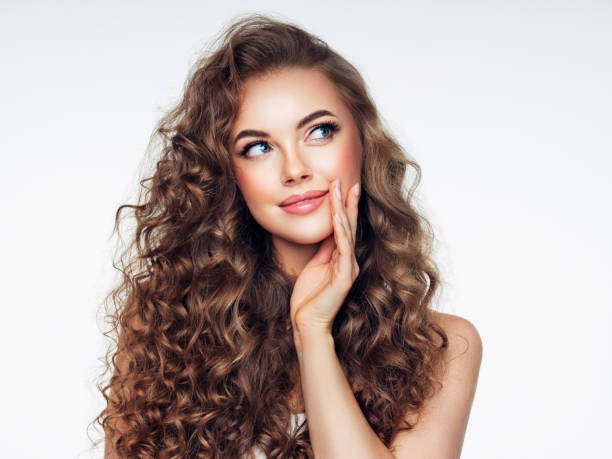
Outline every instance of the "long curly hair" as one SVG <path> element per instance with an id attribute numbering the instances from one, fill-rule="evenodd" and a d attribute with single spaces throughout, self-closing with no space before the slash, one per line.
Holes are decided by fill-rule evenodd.
<path id="1" fill-rule="evenodd" d="M 230 129 L 238 111 L 240 89 L 248 78 L 292 65 L 322 71 L 335 85 L 359 128 L 363 150 L 362 184 L 355 252 L 361 270 L 332 325 L 336 353 L 361 409 L 373 430 L 388 447 L 398 431 L 412 429 L 415 424 L 403 419 L 407 412 L 418 416 L 425 402 L 440 385 L 436 375 L 449 340 L 433 318 L 432 300 L 440 282 L 439 271 L 431 256 L 434 239 L 430 223 L 416 210 L 414 193 L 421 176 L 420 168 L 385 129 L 358 70 L 320 39 L 291 23 L 259 14 L 234 17 L 190 71 L 181 100 L 160 119 L 151 138 L 161 139 L 161 151 L 151 175 L 141 180 L 137 204 L 123 204 L 116 210 L 114 232 L 118 230 L 125 209 L 136 220 L 132 235 L 115 268 L 121 271 L 121 282 L 105 297 L 105 318 L 111 327 L 103 334 L 112 341 L 106 354 L 104 374 L 98 386 L 106 401 L 106 408 L 93 420 L 105 430 L 107 446 L 125 458 L 247 458 L 256 445 L 269 457 L 313 457 L 307 422 L 291 430 L 292 413 L 286 397 L 297 385 L 294 372 L 299 369 L 288 305 L 295 280 L 280 269 L 269 234 L 252 217 L 237 185 L 229 154 Z"/>

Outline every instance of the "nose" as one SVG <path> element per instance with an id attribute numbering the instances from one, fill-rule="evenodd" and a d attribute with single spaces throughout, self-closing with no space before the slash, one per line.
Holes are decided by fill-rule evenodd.
<path id="1" fill-rule="evenodd" d="M 310 179 L 312 176 L 312 172 L 310 166 L 303 158 L 299 149 L 286 148 L 283 156 L 282 175 L 282 180 L 285 185 L 297 184 Z"/>

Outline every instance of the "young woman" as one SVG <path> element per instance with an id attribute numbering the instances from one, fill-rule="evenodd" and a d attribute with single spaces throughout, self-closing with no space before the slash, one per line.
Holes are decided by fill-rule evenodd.
<path id="1" fill-rule="evenodd" d="M 459 458 L 479 371 L 482 347 L 478 332 L 466 318 L 434 312 L 430 303 L 439 283 L 439 273 L 431 257 L 432 229 L 411 203 L 421 170 L 383 127 L 359 71 L 319 39 L 293 25 L 258 14 L 236 19 L 224 32 L 212 50 L 196 64 L 181 102 L 161 120 L 156 130 L 165 143 L 153 175 L 142 182 L 144 190 L 137 205 L 123 204 L 116 213 L 116 228 L 123 209 L 133 209 L 136 225 L 134 238 L 122 258 L 124 282 L 111 293 L 113 333 L 118 337 L 117 346 L 106 355 L 111 381 L 101 389 L 108 406 L 96 419 L 106 431 L 105 457 L 174 458 L 305 457 L 338 458 Z M 408 188 L 403 184 L 410 169 L 416 176 Z"/>

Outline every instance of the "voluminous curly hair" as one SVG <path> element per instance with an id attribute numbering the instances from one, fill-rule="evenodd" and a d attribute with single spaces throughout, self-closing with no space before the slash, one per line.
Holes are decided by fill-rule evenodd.
<path id="1" fill-rule="evenodd" d="M 164 115 L 153 133 L 161 139 L 162 150 L 152 175 L 142 180 L 137 204 L 122 204 L 116 212 L 114 232 L 119 228 L 123 210 L 131 210 L 136 223 L 133 236 L 120 258 L 121 283 L 105 298 L 105 317 L 111 326 L 104 334 L 113 339 L 105 358 L 105 375 L 111 372 L 110 382 L 97 385 L 108 405 L 94 420 L 106 431 L 107 448 L 126 458 L 235 458 L 248 456 L 256 445 L 269 457 L 313 457 L 307 423 L 290 432 L 292 414 L 286 397 L 297 383 L 294 377 L 298 365 L 288 309 L 294 281 L 278 267 L 269 235 L 251 216 L 236 182 L 229 151 L 230 130 L 238 111 L 240 90 L 248 78 L 290 66 L 321 70 L 335 85 L 359 128 L 363 149 L 362 185 L 355 252 L 361 270 L 335 319 L 332 328 L 337 355 L 367 421 L 387 447 L 398 432 L 415 426 L 403 417 L 409 412 L 419 417 L 424 401 L 435 393 L 437 371 L 448 343 L 445 332 L 434 320 L 431 303 L 439 283 L 439 271 L 431 258 L 433 235 L 429 222 L 415 209 L 413 195 L 422 174 L 419 167 L 384 128 L 358 71 L 322 40 L 289 23 L 256 13 L 235 19 L 191 70 L 181 101 Z M 414 177 L 407 188 L 404 183 L 412 171 Z"/>

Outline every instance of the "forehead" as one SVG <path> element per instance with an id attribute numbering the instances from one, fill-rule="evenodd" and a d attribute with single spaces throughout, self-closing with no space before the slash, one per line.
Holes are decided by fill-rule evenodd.
<path id="1" fill-rule="evenodd" d="M 244 84 L 241 91 L 239 109 L 233 130 L 234 134 L 242 128 L 253 128 L 286 124 L 293 126 L 296 120 L 307 114 L 319 109 L 327 109 L 339 116 L 346 116 L 349 112 L 341 98 L 335 84 L 320 71 L 311 69 L 295 68 L 285 68 L 263 75 L 249 78 Z"/>

